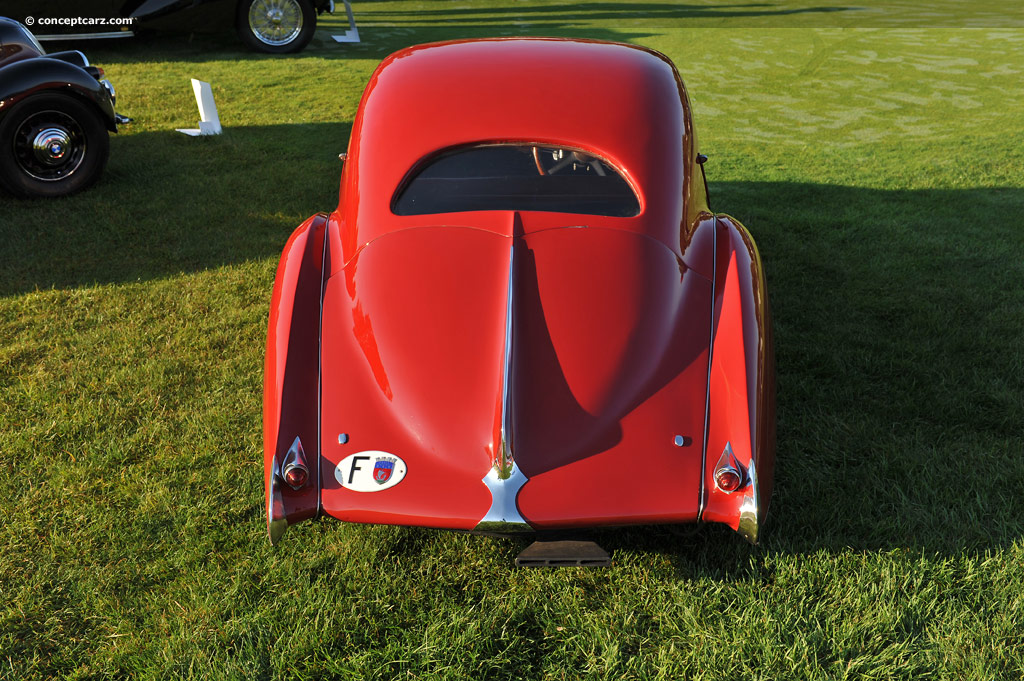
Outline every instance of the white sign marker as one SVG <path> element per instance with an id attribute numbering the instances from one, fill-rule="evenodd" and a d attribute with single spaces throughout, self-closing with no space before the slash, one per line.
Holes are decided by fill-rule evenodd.
<path id="1" fill-rule="evenodd" d="M 359 43 L 360 39 L 349 0 L 343 0 L 349 24 L 349 29 L 343 34 L 331 36 L 335 41 L 341 43 Z"/>
<path id="2" fill-rule="evenodd" d="M 221 134 L 222 130 L 210 83 L 195 79 L 191 79 L 200 114 L 199 129 L 178 129 L 176 131 L 192 136 Z"/>

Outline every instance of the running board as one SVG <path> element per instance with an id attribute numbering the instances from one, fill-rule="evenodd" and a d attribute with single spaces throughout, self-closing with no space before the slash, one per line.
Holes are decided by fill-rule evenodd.
<path id="1" fill-rule="evenodd" d="M 611 563 L 611 557 L 607 552 L 595 543 L 590 541 L 566 540 L 558 541 L 536 541 L 525 549 L 515 558 L 515 567 L 609 567 Z"/>

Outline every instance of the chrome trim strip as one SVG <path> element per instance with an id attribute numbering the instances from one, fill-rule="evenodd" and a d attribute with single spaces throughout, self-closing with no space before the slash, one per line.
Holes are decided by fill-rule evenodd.
<path id="1" fill-rule="evenodd" d="M 510 533 L 533 532 L 532 528 L 519 512 L 516 501 L 519 490 L 527 480 L 514 461 L 513 442 L 512 402 L 510 398 L 512 375 L 513 313 L 515 258 L 515 235 L 510 247 L 505 324 L 505 342 L 502 387 L 501 439 L 495 462 L 482 481 L 491 493 L 492 499 L 491 507 L 473 531 Z"/>
<path id="2" fill-rule="evenodd" d="M 521 515 L 517 507 L 516 498 L 520 489 L 528 480 L 513 462 L 504 475 L 499 474 L 498 468 L 494 466 L 482 480 L 492 494 L 492 505 L 473 531 L 503 533 L 528 533 L 534 531 Z"/>
<path id="3" fill-rule="evenodd" d="M 83 33 L 55 34 L 35 35 L 36 39 L 40 41 L 63 41 L 83 39 L 98 39 L 117 38 L 134 37 L 134 32 L 130 31 L 119 31 L 115 32 L 95 33 Z"/>
<path id="4" fill-rule="evenodd" d="M 323 329 L 323 312 L 326 284 L 326 258 L 328 251 L 330 222 L 329 217 L 325 220 L 321 272 L 320 313 L 318 336 L 318 373 L 317 418 L 317 509 L 314 518 L 320 517 L 322 509 L 322 402 L 323 381 L 322 375 L 323 341 L 322 337 Z"/>
<path id="5" fill-rule="evenodd" d="M 510 393 L 512 362 L 513 328 L 513 291 L 515 260 L 515 236 L 510 247 L 505 324 L 505 341 L 503 365 L 502 394 L 501 440 L 498 453 L 497 468 L 499 478 L 508 479 L 511 474 L 511 467 L 514 463 L 512 432 Z"/>
<path id="6" fill-rule="evenodd" d="M 740 509 L 740 515 L 737 532 L 752 545 L 758 544 L 760 527 L 759 518 L 759 512 L 760 508 L 758 483 L 754 455 L 752 451 L 751 456 L 751 464 L 747 473 L 749 484 L 750 494 L 744 496 Z"/>
<path id="7" fill-rule="evenodd" d="M 268 521 L 268 534 L 272 547 L 280 540 L 288 526 L 280 484 L 281 472 L 277 454 L 274 455 L 270 481 L 270 502 L 267 507 Z"/>
<path id="8" fill-rule="evenodd" d="M 711 303 L 709 327 L 709 350 L 706 391 L 705 421 L 701 462 L 701 484 L 699 492 L 697 522 L 703 522 L 703 513 L 707 504 L 707 496 L 706 465 L 707 459 L 710 418 L 710 382 L 712 365 L 714 330 L 715 289 L 717 277 L 717 254 L 718 218 L 714 213 L 713 222 L 713 258 Z"/>
<path id="9" fill-rule="evenodd" d="M 116 106 L 116 91 L 112 83 L 109 79 L 103 78 L 99 82 L 105 89 L 109 95 L 111 100 L 112 105 Z"/>
<path id="10" fill-rule="evenodd" d="M 272 468 L 270 482 L 270 500 L 267 506 L 268 524 L 268 535 L 272 546 L 278 543 L 288 526 L 287 518 L 283 500 L 282 485 L 288 483 L 284 483 L 284 474 L 290 468 L 298 466 L 307 467 L 300 438 L 297 436 L 286 454 L 282 465 L 279 454 L 275 454 L 272 461 Z"/>

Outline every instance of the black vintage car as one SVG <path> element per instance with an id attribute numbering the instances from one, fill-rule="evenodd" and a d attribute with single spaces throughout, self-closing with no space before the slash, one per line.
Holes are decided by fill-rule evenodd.
<path id="1" fill-rule="evenodd" d="M 245 43 L 255 50 L 271 53 L 288 53 L 301 51 L 314 36 L 318 14 L 334 11 L 334 0 L 1 0 L 0 11 L 27 24 L 40 40 L 131 37 L 136 31 L 145 29 L 214 30 L 234 28 Z"/>
<path id="2" fill-rule="evenodd" d="M 47 54 L 32 34 L 18 22 L 0 16 L 0 184 L 16 196 L 60 196 L 76 192 L 94 184 L 105 167 L 109 150 L 109 132 L 117 132 L 117 118 L 114 107 L 116 97 L 114 88 L 101 69 L 91 65 L 82 52 L 72 51 Z"/>

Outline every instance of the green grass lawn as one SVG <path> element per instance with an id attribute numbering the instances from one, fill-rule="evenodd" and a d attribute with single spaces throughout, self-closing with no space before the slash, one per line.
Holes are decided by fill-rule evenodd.
<path id="1" fill-rule="evenodd" d="M 61 201 L 0 199 L 0 679 L 208 678 L 707 679 L 1021 679 L 1024 673 L 1024 202 L 1024 28 L 974 16 L 965 28 L 860 24 L 837 2 L 770 15 L 771 5 L 735 5 L 712 16 L 695 4 L 476 2 L 355 2 L 362 44 L 334 45 L 327 35 L 342 19 L 326 22 L 309 51 L 277 59 L 246 52 L 233 37 L 169 36 L 83 47 L 119 88 L 119 109 L 136 120 L 113 138 L 108 172 L 90 191 Z M 510 563 L 525 542 L 413 529 L 312 522 L 290 529 L 275 550 L 265 538 L 261 447 L 262 354 L 274 268 L 289 232 L 310 214 L 336 206 L 339 163 L 362 88 L 379 60 L 401 46 L 443 39 L 491 35 L 558 35 L 630 41 L 660 50 L 675 61 L 691 93 L 715 208 L 744 220 L 761 247 L 775 319 L 778 378 L 778 465 L 770 523 L 759 548 L 712 526 L 693 536 L 656 528 L 600 532 L 597 539 L 615 554 L 611 569 L 514 570 Z M 198 119 L 189 77 L 212 81 L 225 131 L 219 138 L 191 139 L 172 131 Z"/>

